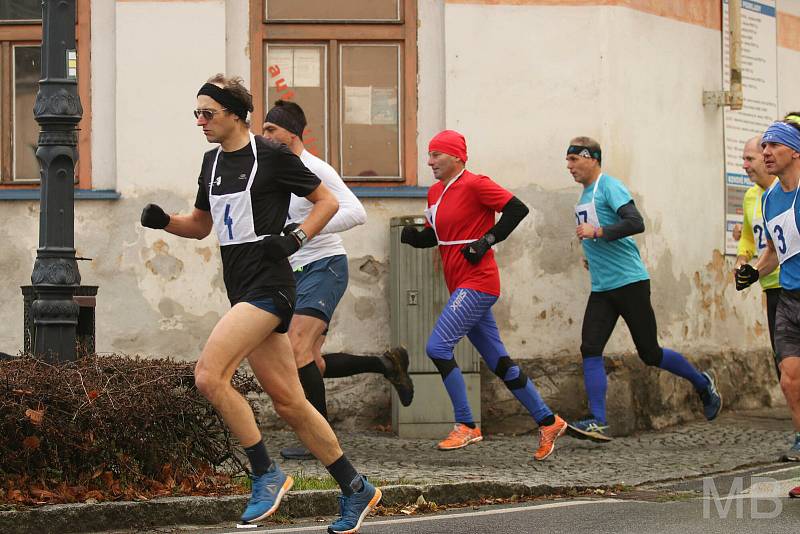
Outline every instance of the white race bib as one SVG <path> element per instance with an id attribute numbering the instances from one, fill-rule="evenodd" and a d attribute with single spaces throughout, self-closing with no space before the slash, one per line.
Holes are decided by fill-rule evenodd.
<path id="1" fill-rule="evenodd" d="M 219 155 L 222 150 L 220 145 L 217 151 L 211 173 L 211 181 L 209 187 L 209 200 L 214 228 L 221 246 L 237 244 L 261 240 L 264 236 L 258 236 L 255 231 L 252 202 L 250 191 L 257 172 L 258 164 L 254 135 L 250 133 L 250 143 L 254 158 L 254 162 L 245 191 L 223 195 L 212 195 L 212 189 L 216 180 L 215 176 Z"/>
<path id="2" fill-rule="evenodd" d="M 780 262 L 782 264 L 787 260 L 800 252 L 800 233 L 796 224 L 795 211 L 795 204 L 799 187 L 795 191 L 795 195 L 791 207 L 766 222 L 768 228 Z M 769 193 L 764 203 L 764 212 L 766 212 L 766 207 L 769 197 Z M 771 193 L 775 186 L 769 191 Z"/>

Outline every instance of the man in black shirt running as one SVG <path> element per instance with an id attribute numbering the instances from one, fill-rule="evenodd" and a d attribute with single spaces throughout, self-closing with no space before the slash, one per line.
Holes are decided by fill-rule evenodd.
<path id="1" fill-rule="evenodd" d="M 357 472 L 344 455 L 329 424 L 305 398 L 298 378 L 292 347 L 286 334 L 295 301 L 295 280 L 287 259 L 325 226 L 339 207 L 335 198 L 288 148 L 250 134 L 247 116 L 253 109 L 251 96 L 239 78 L 227 78 L 220 74 L 211 78 L 198 92 L 195 116 L 207 140 L 220 146 L 207 152 L 203 158 L 194 210 L 189 215 L 168 215 L 154 203 L 143 208 L 141 225 L 166 231 L 182 237 L 202 239 L 214 230 L 220 243 L 225 285 L 232 307 L 215 326 L 196 364 L 195 377 L 197 388 L 218 411 L 246 451 L 252 467 L 253 491 L 241 520 L 254 523 L 273 513 L 294 482 L 270 459 L 250 405 L 230 384 L 233 374 L 245 357 L 266 393 L 272 398 L 276 412 L 293 428 L 302 442 L 325 465 L 342 490 L 341 517 L 329 528 L 329 532 L 356 532 L 367 513 L 379 502 L 382 493 Z M 286 235 L 282 235 L 291 193 L 306 198 L 315 205 L 301 225 Z"/>

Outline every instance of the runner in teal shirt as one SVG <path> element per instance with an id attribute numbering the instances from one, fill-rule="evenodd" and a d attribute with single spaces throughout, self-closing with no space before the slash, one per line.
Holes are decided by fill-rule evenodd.
<path id="1" fill-rule="evenodd" d="M 611 241 L 600 239 L 583 239 L 582 244 L 585 256 L 589 264 L 592 286 L 592 291 L 606 291 L 636 282 L 649 279 L 648 273 L 643 263 L 635 240 L 630 235 Z M 588 208 L 575 211 L 581 223 L 589 222 L 585 219 L 591 211 L 589 207 L 593 202 L 600 227 L 606 227 L 618 224 L 622 220 L 618 213 L 619 209 L 633 201 L 629 192 L 620 181 L 606 174 L 601 174 L 598 179 L 584 189 L 579 201 L 579 205 Z"/>
<path id="2" fill-rule="evenodd" d="M 602 353 L 621 315 L 628 326 L 639 356 L 645 364 L 666 370 L 691 382 L 701 399 L 705 417 L 709 420 L 715 419 L 721 408 L 722 400 L 708 372 L 700 373 L 681 353 L 659 346 L 656 320 L 650 299 L 650 279 L 632 235 L 644 231 L 644 222 L 629 192 L 621 182 L 601 172 L 601 150 L 598 142 L 586 136 L 572 139 L 567 152 L 567 167 L 576 182 L 584 188 L 575 210 L 577 238 L 581 239 L 591 278 L 592 288 L 583 320 L 581 350 L 585 384 L 590 414 L 584 418 L 569 424 L 570 432 L 577 437 L 601 441 L 610 441 L 606 412 L 607 379 Z"/>

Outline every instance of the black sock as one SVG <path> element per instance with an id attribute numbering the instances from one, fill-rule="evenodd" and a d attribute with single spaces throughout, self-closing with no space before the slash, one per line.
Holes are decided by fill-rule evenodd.
<path id="1" fill-rule="evenodd" d="M 252 474 L 255 476 L 260 476 L 268 471 L 272 463 L 263 440 L 260 440 L 253 445 L 248 447 L 244 447 L 244 450 L 248 458 L 251 465 Z"/>
<path id="2" fill-rule="evenodd" d="M 305 396 L 318 412 L 327 420 L 326 395 L 324 383 L 322 376 L 315 362 L 311 362 L 298 370 L 299 378 L 304 390 Z"/>
<path id="3" fill-rule="evenodd" d="M 380 357 L 374 356 L 361 356 L 344 353 L 332 353 L 323 355 L 326 364 L 325 375 L 326 378 L 346 377 L 364 373 L 377 373 L 384 374 L 386 369 Z"/>
<path id="4" fill-rule="evenodd" d="M 555 416 L 552 414 L 539 421 L 536 423 L 540 426 L 547 426 L 551 425 L 555 423 Z"/>
<path id="5" fill-rule="evenodd" d="M 476 428 L 476 424 L 473 422 L 460 422 L 460 421 L 457 423 L 462 424 L 470 428 L 470 429 L 474 429 Z"/>
<path id="6" fill-rule="evenodd" d="M 348 496 L 363 489 L 363 482 L 360 476 L 344 454 L 330 465 L 326 467 L 329 472 L 339 485 L 344 495 Z"/>

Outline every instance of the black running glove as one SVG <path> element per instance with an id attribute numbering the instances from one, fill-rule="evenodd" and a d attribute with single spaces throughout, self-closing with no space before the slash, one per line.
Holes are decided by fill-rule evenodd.
<path id="1" fill-rule="evenodd" d="M 299 228 L 300 224 L 298 223 L 289 223 L 284 227 L 282 231 L 283 235 L 288 235 L 293 231 L 298 228 Z"/>
<path id="2" fill-rule="evenodd" d="M 743 264 L 735 273 L 736 291 L 740 291 L 748 287 L 759 279 L 759 272 L 751 264 Z"/>
<path id="3" fill-rule="evenodd" d="M 495 241 L 494 234 L 488 233 L 479 239 L 465 245 L 461 250 L 462 255 L 473 265 L 477 265 L 490 248 Z"/>
<path id="4" fill-rule="evenodd" d="M 300 241 L 292 234 L 287 235 L 269 235 L 263 238 L 261 243 L 266 257 L 272 261 L 278 261 L 287 258 L 296 252 L 300 247 Z"/>
<path id="5" fill-rule="evenodd" d="M 439 243 L 438 242 L 433 228 L 427 227 L 420 231 L 415 226 L 404 226 L 401 235 L 401 243 L 408 244 L 415 248 L 427 248 L 435 246 Z"/>
<path id="6" fill-rule="evenodd" d="M 140 219 L 142 226 L 154 229 L 163 229 L 170 223 L 170 216 L 164 212 L 162 208 L 155 204 L 147 204 L 143 210 Z"/>

